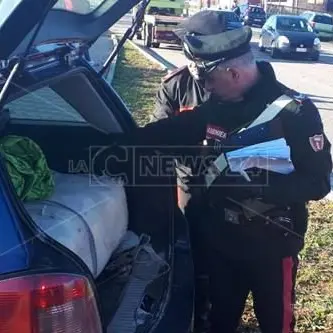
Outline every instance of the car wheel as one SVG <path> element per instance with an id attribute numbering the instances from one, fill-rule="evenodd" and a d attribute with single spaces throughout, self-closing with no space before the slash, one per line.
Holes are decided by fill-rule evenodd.
<path id="1" fill-rule="evenodd" d="M 271 47 L 270 54 L 272 58 L 276 58 L 275 59 L 279 57 L 279 52 L 275 47 L 274 42 L 272 42 Z"/>
<path id="2" fill-rule="evenodd" d="M 263 39 L 261 35 L 258 42 L 259 51 L 260 50 L 262 52 L 266 51 L 265 50 L 265 49 L 263 45 Z"/>
<path id="3" fill-rule="evenodd" d="M 316 62 L 319 61 L 319 54 L 314 56 L 313 57 L 312 55 L 311 60 Z"/>

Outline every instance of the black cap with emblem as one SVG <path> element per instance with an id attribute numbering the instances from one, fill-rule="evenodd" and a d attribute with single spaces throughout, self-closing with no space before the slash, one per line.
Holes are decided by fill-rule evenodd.
<path id="1" fill-rule="evenodd" d="M 176 27 L 175 31 L 176 35 L 182 40 L 184 49 L 185 56 L 190 60 L 195 63 L 195 67 L 194 73 L 199 79 L 203 77 L 208 73 L 215 69 L 221 63 L 236 58 L 250 51 L 250 41 L 252 37 L 252 31 L 250 27 L 245 26 L 236 29 L 228 30 L 227 21 L 228 12 L 224 11 L 210 10 L 205 10 L 195 14 Z"/>

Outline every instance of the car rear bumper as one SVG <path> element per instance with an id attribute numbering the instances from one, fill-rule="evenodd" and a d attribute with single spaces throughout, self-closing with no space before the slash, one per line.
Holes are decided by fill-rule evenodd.
<path id="1" fill-rule="evenodd" d="M 265 24 L 266 20 L 261 18 L 250 18 L 246 20 L 246 23 L 252 25 L 259 25 L 261 26 Z"/>
<path id="2" fill-rule="evenodd" d="M 300 48 L 287 46 L 285 47 L 278 48 L 278 50 L 281 54 L 295 56 L 300 57 L 304 57 L 315 58 L 319 56 L 320 52 L 318 49 L 314 48 Z"/>

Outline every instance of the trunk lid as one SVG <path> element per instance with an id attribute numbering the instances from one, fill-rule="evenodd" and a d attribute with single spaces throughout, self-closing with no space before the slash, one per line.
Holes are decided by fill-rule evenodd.
<path id="1" fill-rule="evenodd" d="M 114 24 L 134 6 L 140 2 L 140 0 L 32 0 L 2 0 L 0 4 L 0 60 L 7 60 L 12 57 L 22 55 L 26 50 L 31 40 L 34 39 L 32 46 L 34 47 L 41 44 L 75 42 L 91 44 L 94 41 Z M 42 20 L 43 24 L 38 28 Z"/>

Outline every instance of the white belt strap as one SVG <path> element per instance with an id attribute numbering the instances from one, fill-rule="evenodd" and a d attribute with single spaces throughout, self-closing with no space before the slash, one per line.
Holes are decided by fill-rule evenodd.
<path id="1" fill-rule="evenodd" d="M 276 117 L 285 107 L 293 101 L 293 99 L 286 95 L 282 95 L 274 101 L 272 104 L 268 105 L 266 109 L 246 128 L 241 129 L 238 133 L 250 128 L 270 121 Z M 208 189 L 215 180 L 223 171 L 228 165 L 228 163 L 224 153 L 222 153 L 210 166 L 207 170 L 207 174 L 205 176 L 205 182 Z"/>

